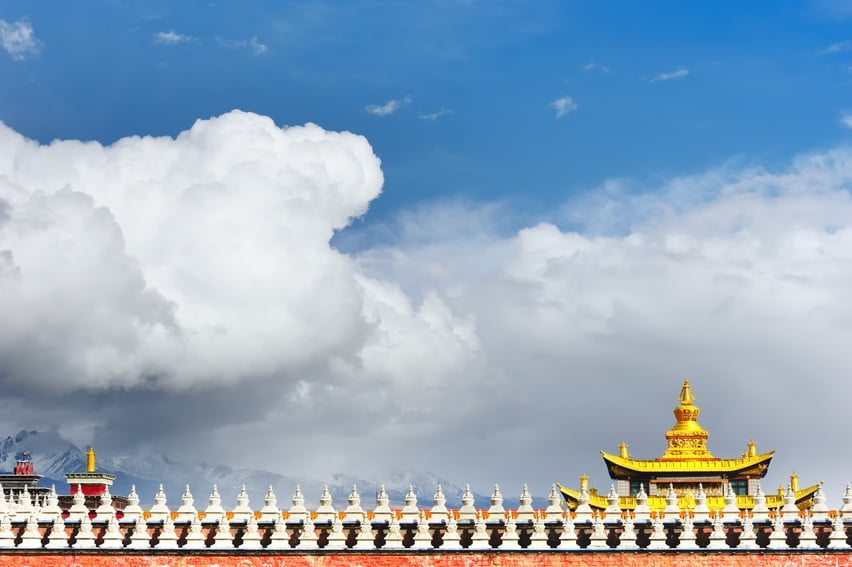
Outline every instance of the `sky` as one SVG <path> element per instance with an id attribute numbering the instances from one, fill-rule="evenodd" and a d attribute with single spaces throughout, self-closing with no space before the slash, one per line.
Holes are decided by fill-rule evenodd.
<path id="1" fill-rule="evenodd" d="M 605 490 L 609 483 L 599 450 L 614 452 L 623 440 L 637 459 L 661 456 L 682 380 L 690 378 L 715 457 L 736 458 L 753 438 L 760 451 L 777 450 L 766 484 L 773 491 L 795 469 L 805 486 L 825 479 L 831 504 L 852 479 L 852 454 L 844 450 L 852 387 L 849 378 L 852 310 L 852 5 L 838 0 L 697 3 L 596 1 L 194 2 L 90 1 L 0 2 L 0 428 L 56 428 L 65 438 L 110 454 L 151 454 L 327 478 L 342 471 L 379 480 L 393 471 L 430 471 L 485 492 L 497 481 L 507 494 L 527 483 L 540 496 L 556 481 L 574 487 L 581 473 Z"/>

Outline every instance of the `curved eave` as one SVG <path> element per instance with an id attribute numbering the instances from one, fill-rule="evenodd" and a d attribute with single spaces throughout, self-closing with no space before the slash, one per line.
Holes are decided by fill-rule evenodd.
<path id="1" fill-rule="evenodd" d="M 617 479 L 633 475 L 645 476 L 659 474 L 697 473 L 695 474 L 754 474 L 763 477 L 766 473 L 770 461 L 774 455 L 774 451 L 750 457 L 738 459 L 678 460 L 637 460 L 624 458 L 601 451 L 602 456 L 606 464 L 611 478 Z"/>
<path id="2" fill-rule="evenodd" d="M 821 484 L 816 484 L 795 492 L 796 504 L 801 510 L 813 506 L 813 496 Z M 557 483 L 558 488 L 563 496 L 567 506 L 571 510 L 575 510 L 579 502 L 579 492 Z M 608 506 L 605 496 L 589 494 L 589 504 L 593 509 L 602 510 Z M 653 510 L 662 510 L 666 504 L 664 495 L 648 496 L 648 505 Z M 771 494 L 766 496 L 766 503 L 768 508 L 772 509 L 780 507 L 784 504 L 784 495 Z M 725 504 L 723 496 L 712 496 L 707 498 L 707 505 L 712 511 L 721 510 Z M 737 507 L 741 509 L 751 509 L 754 505 L 754 495 L 737 496 Z M 636 506 L 636 498 L 621 496 L 619 500 L 619 507 L 623 510 L 633 510 Z M 679 501 L 679 505 L 683 508 L 691 509 L 694 505 L 694 501 L 688 503 Z"/>

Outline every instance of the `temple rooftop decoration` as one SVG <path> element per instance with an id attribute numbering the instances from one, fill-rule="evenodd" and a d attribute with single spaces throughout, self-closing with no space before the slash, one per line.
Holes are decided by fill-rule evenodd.
<path id="1" fill-rule="evenodd" d="M 661 457 L 656 459 L 635 459 L 629 454 L 627 444 L 621 442 L 618 454 L 601 453 L 611 479 L 616 480 L 615 489 L 621 509 L 634 509 L 637 505 L 637 496 L 648 497 L 647 505 L 652 509 L 663 509 L 666 505 L 666 495 L 670 492 L 677 496 L 680 507 L 692 509 L 699 495 L 711 510 L 721 510 L 725 504 L 725 497 L 730 491 L 735 495 L 737 507 L 750 509 L 754 507 L 755 497 L 760 494 L 760 503 L 772 508 L 784 505 L 786 491 L 791 493 L 800 510 L 811 506 L 819 483 L 800 490 L 797 475 L 793 474 L 787 491 L 780 487 L 778 494 L 763 495 L 759 480 L 765 476 L 775 452 L 758 453 L 756 444 L 751 440 L 741 457 L 729 459 L 715 457 L 707 447 L 709 432 L 698 423 L 699 409 L 694 403 L 696 399 L 689 382 L 685 379 L 678 398 L 679 405 L 674 409 L 676 424 L 666 432 L 667 448 Z M 592 509 L 605 510 L 608 504 L 607 498 L 588 488 L 588 478 L 584 475 L 580 480 L 579 491 L 559 486 L 569 508 L 574 509 L 587 500 Z"/>
<path id="2" fill-rule="evenodd" d="M 70 472 L 65 474 L 70 490 L 70 494 L 73 495 L 80 489 L 85 496 L 101 496 L 108 491 L 108 487 L 112 485 L 115 479 L 115 475 L 103 472 L 96 471 L 96 454 L 91 446 L 86 454 L 87 460 L 86 472 Z"/>

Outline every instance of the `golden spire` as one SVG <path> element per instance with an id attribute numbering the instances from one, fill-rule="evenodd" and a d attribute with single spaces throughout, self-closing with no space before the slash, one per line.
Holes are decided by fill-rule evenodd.
<path id="1" fill-rule="evenodd" d="M 91 446 L 86 454 L 87 458 L 87 468 L 86 472 L 93 473 L 96 471 L 95 466 L 95 460 L 96 454 Z"/>
<path id="2" fill-rule="evenodd" d="M 688 379 L 686 379 L 683 385 L 680 393 L 678 399 L 682 405 L 691 405 L 695 398 L 692 392 L 690 384 Z"/>
<path id="3" fill-rule="evenodd" d="M 693 404 L 695 398 L 688 380 L 685 380 L 678 398 L 680 404 L 674 411 L 677 422 L 666 434 L 668 448 L 661 459 L 713 459 L 712 454 L 707 450 L 706 443 L 709 433 L 698 424 L 697 419 L 701 410 Z"/>

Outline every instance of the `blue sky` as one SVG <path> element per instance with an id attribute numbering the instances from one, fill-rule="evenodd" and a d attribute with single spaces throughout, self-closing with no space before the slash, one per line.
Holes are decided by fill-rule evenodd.
<path id="1" fill-rule="evenodd" d="M 288 3 L 284 2 L 18 2 L 5 4 L 0 15 L 7 22 L 28 21 L 39 43 L 37 54 L 0 58 L 0 70 L 6 86 L 0 93 L 0 119 L 27 136 L 45 142 L 55 138 L 92 139 L 107 143 L 127 135 L 174 135 L 200 119 L 238 108 L 270 116 L 282 125 L 315 122 L 330 130 L 349 130 L 367 136 L 382 161 L 386 181 L 383 197 L 373 204 L 366 220 L 381 219 L 413 203 L 459 197 L 477 200 L 511 200 L 516 207 L 541 215 L 576 192 L 591 191 L 608 178 L 629 177 L 649 184 L 663 176 L 687 173 L 734 158 L 774 165 L 800 152 L 848 141 L 850 132 L 839 120 L 848 108 L 852 77 L 847 14 L 829 3 L 773 2 L 682 4 L 667 2 L 447 2 Z M 410 99 L 385 117 L 367 113 L 364 108 Z M 553 101 L 569 96 L 577 108 L 557 119 Z"/>
<path id="2" fill-rule="evenodd" d="M 838 495 L 852 457 L 820 447 L 800 421 L 819 411 L 827 430 L 845 431 L 852 386 L 847 379 L 852 324 L 852 9 L 847 2 L 482 2 L 0 2 L 0 370 L 0 428 L 53 426 L 76 443 L 95 443 L 108 453 L 160 450 L 214 462 L 235 461 L 251 450 L 256 467 L 323 477 L 344 470 L 377 478 L 399 467 L 438 472 L 458 482 L 533 486 L 537 495 L 585 470 L 605 486 L 598 450 L 626 441 L 638 457 L 657 457 L 682 378 L 690 377 L 717 456 L 737 456 L 750 438 L 777 452 L 771 484 L 778 486 L 795 467 L 805 485 L 824 477 Z M 559 431 L 572 439 L 559 452 L 544 431 Z M 753 419 L 757 404 L 772 408 L 772 419 Z M 302 459 L 266 450 L 283 443 Z M 153 417 L 141 428 L 127 415 Z"/>

